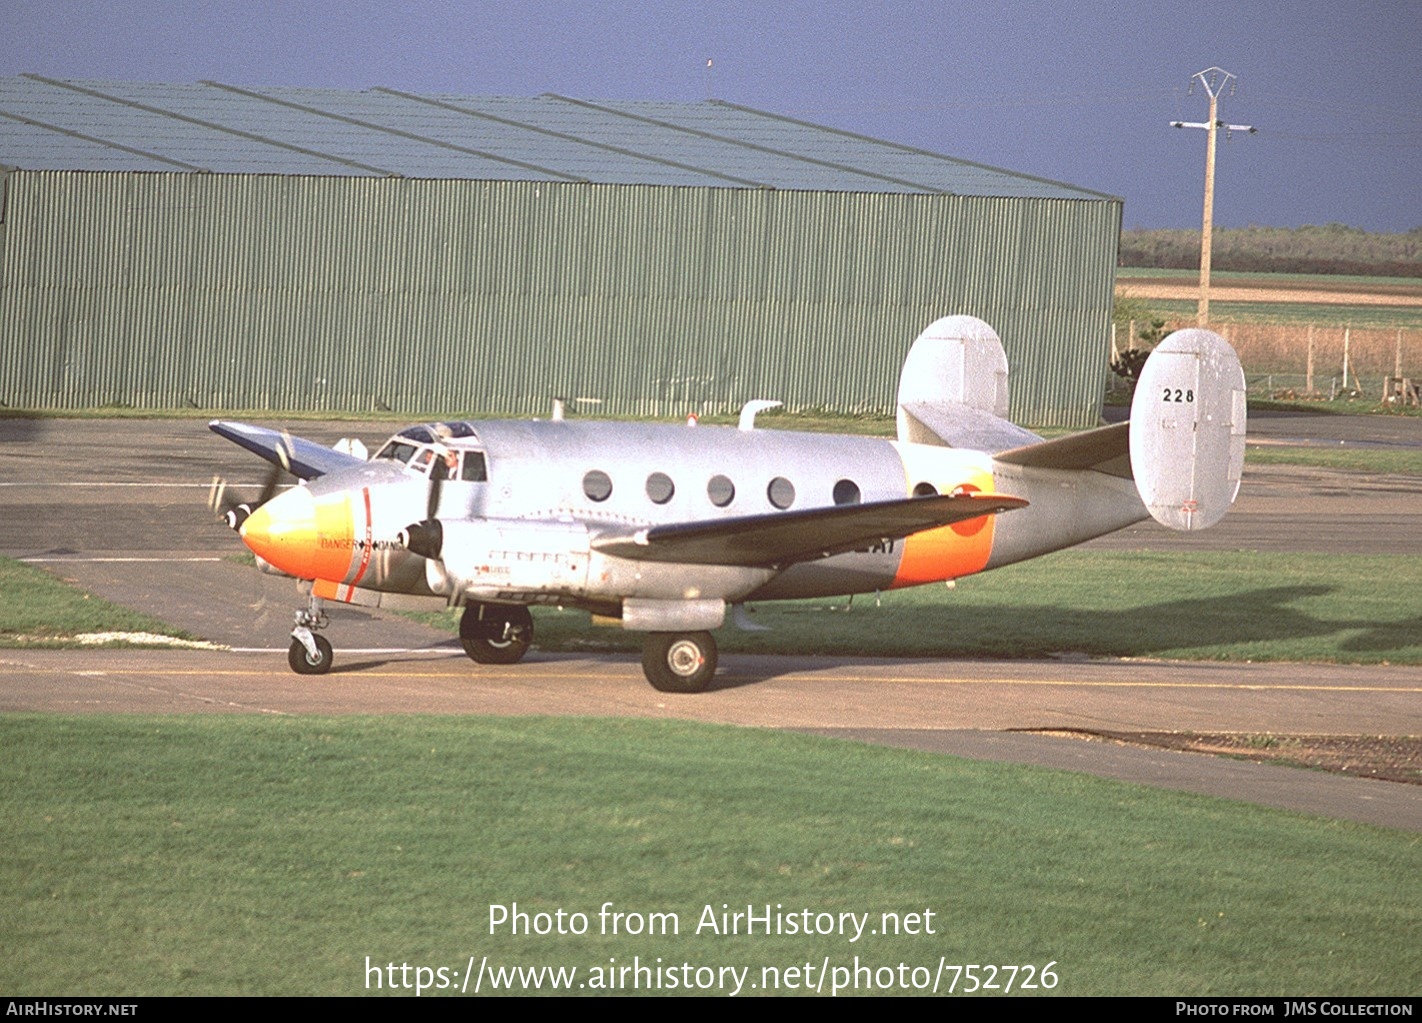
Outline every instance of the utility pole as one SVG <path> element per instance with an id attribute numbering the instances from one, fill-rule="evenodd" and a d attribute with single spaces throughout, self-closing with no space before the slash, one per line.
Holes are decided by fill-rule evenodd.
<path id="1" fill-rule="evenodd" d="M 1216 67 L 1211 67 L 1195 74 L 1191 79 L 1198 79 L 1209 98 L 1208 122 L 1170 122 L 1171 126 L 1177 128 L 1198 128 L 1207 130 L 1207 147 L 1200 271 L 1200 294 L 1198 312 L 1198 326 L 1208 327 L 1214 190 L 1217 130 L 1224 127 L 1228 135 L 1235 131 L 1244 131 L 1253 134 L 1257 129 L 1248 125 L 1228 125 L 1218 119 L 1218 100 L 1221 92 L 1227 84 L 1233 96 L 1235 75 Z"/>

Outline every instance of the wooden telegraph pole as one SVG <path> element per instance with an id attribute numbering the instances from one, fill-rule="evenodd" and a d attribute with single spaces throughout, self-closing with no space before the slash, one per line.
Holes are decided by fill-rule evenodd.
<path id="1" fill-rule="evenodd" d="M 1248 125 L 1228 125 L 1218 119 L 1218 101 L 1221 92 L 1227 84 L 1233 95 L 1235 75 L 1215 66 L 1192 75 L 1191 90 L 1198 79 L 1209 98 L 1208 122 L 1169 122 L 1173 128 L 1204 128 L 1207 132 L 1206 170 L 1200 268 L 1200 293 L 1198 313 L 1198 326 L 1208 327 L 1214 190 L 1217 130 L 1224 127 L 1228 135 L 1235 131 L 1244 131 L 1253 134 L 1257 129 Z"/>

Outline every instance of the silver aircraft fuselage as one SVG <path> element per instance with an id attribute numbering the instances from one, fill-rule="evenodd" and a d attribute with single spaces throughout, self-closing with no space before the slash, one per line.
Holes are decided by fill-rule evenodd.
<path id="1" fill-rule="evenodd" d="M 412 427 L 393 438 L 370 462 L 328 472 L 260 507 L 242 527 L 243 539 L 269 566 L 314 583 L 317 596 L 350 601 L 357 590 L 431 596 L 459 587 L 470 598 L 516 603 L 562 603 L 602 611 L 625 599 L 742 601 L 867 592 L 948 580 L 1076 543 L 1148 517 L 1130 481 L 1107 475 L 997 465 L 987 453 L 876 438 L 725 427 L 580 421 L 487 421 Z M 995 493 L 1006 490 L 1033 503 L 1006 516 L 988 515 L 792 565 L 682 565 L 620 557 L 597 550 L 598 537 L 664 524 L 715 520 L 901 499 L 922 494 Z M 413 522 L 437 517 L 451 524 L 439 565 L 402 547 L 400 533 Z"/>

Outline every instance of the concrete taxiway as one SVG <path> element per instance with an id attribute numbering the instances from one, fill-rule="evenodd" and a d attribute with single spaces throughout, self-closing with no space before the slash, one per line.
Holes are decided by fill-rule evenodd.
<path id="1" fill-rule="evenodd" d="M 286 671 L 284 649 L 236 651 L 0 651 L 0 711 L 83 713 L 470 714 L 666 718 L 784 729 L 983 759 L 1028 763 L 1422 832 L 1422 787 L 1305 772 L 1184 753 L 1130 748 L 1020 731 L 1024 729 L 1381 734 L 1416 716 L 1422 705 L 1422 677 L 1413 669 L 1271 664 L 1230 665 L 1148 661 L 1006 662 L 727 656 L 709 692 L 690 696 L 659 693 L 647 686 L 633 657 L 534 654 L 512 667 L 477 666 L 445 640 L 420 649 L 346 649 L 331 675 L 301 678 Z"/>

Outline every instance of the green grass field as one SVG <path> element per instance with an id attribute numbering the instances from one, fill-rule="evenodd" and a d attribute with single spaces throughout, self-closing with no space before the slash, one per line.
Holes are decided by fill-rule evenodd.
<path id="1" fill-rule="evenodd" d="M 1227 285 L 1263 279 L 1302 288 L 1328 288 L 1342 285 L 1372 287 L 1382 290 L 1416 287 L 1416 278 L 1369 275 L 1284 273 L 1266 273 L 1212 270 L 1211 279 Z M 1117 277 L 1126 280 L 1137 278 L 1172 279 L 1198 279 L 1198 269 L 1174 269 L 1154 267 L 1122 267 L 1118 268 Z"/>
<path id="2" fill-rule="evenodd" d="M 1364 473 L 1406 476 L 1422 476 L 1422 449 L 1394 449 L 1346 447 L 1250 445 L 1247 455 L 1247 465 L 1283 465 L 1339 469 Z"/>
<path id="3" fill-rule="evenodd" d="M 1276 301 L 1240 302 L 1212 300 L 1210 306 L 1212 321 L 1242 323 L 1315 324 L 1322 327 L 1339 326 L 1394 328 L 1422 328 L 1422 308 L 1412 304 Z M 1212 288 L 1223 288 L 1256 285 L 1296 291 L 1333 290 L 1347 289 L 1365 295 L 1370 289 L 1377 296 L 1409 291 L 1415 294 L 1418 281 L 1408 278 L 1304 274 L 1268 274 L 1216 271 L 1211 274 Z M 1132 280 L 1190 280 L 1197 277 L 1197 271 L 1148 268 L 1122 268 L 1117 272 L 1119 293 L 1130 299 Z M 1196 299 L 1133 299 L 1131 300 L 1168 319 L 1191 320 L 1199 308 Z"/>
<path id="4" fill-rule="evenodd" d="M 188 639 L 193 638 L 149 615 L 112 604 L 66 584 L 41 569 L 6 558 L 0 558 L 0 648 L 63 646 L 74 645 L 72 638 L 80 634 L 113 632 L 148 633 Z"/>
<path id="5" fill-rule="evenodd" d="M 1209 307 L 1213 326 L 1222 323 L 1313 324 L 1321 327 L 1416 328 L 1422 326 L 1422 311 L 1414 306 L 1316 304 L 1216 301 L 1212 300 Z M 1151 310 L 1171 320 L 1188 321 L 1195 316 L 1199 305 L 1195 302 L 1166 299 L 1150 299 L 1149 304 Z"/>
<path id="6" fill-rule="evenodd" d="M 365 994 L 374 984 L 366 966 L 409 965 L 409 995 L 423 965 L 437 997 L 474 965 L 576 968 L 572 985 L 606 982 L 608 966 L 744 968 L 742 993 L 765 990 L 779 969 L 830 966 L 825 992 L 861 964 L 860 989 L 909 993 L 938 974 L 940 963 L 1051 968 L 1057 995 L 1415 994 L 1422 982 L 1422 841 L 1419 836 L 1059 773 L 779 733 L 674 722 L 459 718 L 81 717 L 9 715 L 0 719 L 0 818 L 6 822 L 6 855 L 0 862 L 0 924 L 6 937 L 0 988 L 15 995 Z M 744 910 L 867 915 L 874 930 L 888 913 L 911 922 L 917 934 L 714 934 L 697 923 Z M 513 935 L 490 914 L 515 903 L 528 917 L 585 914 L 587 934 Z M 606 903 L 628 924 L 665 933 L 603 934 L 598 913 Z M 700 980 L 735 984 L 731 975 L 702 972 Z"/>

